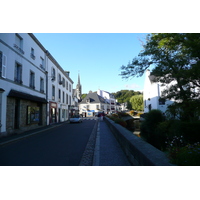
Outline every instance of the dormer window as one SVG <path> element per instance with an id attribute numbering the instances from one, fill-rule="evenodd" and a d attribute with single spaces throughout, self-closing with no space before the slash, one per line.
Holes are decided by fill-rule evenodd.
<path id="1" fill-rule="evenodd" d="M 90 103 L 90 99 L 86 99 L 86 103 Z"/>
<path id="2" fill-rule="evenodd" d="M 165 99 L 163 98 L 159 98 L 159 105 L 165 105 Z"/>

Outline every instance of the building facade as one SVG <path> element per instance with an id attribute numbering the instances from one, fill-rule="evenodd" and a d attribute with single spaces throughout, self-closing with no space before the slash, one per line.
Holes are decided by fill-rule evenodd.
<path id="1" fill-rule="evenodd" d="M 153 109 L 158 109 L 162 111 L 164 114 L 167 109 L 167 107 L 173 103 L 175 101 L 171 100 L 165 100 L 161 98 L 162 94 L 163 91 L 172 84 L 174 84 L 173 82 L 166 86 L 161 86 L 163 85 L 159 82 L 154 82 L 155 76 L 151 75 L 150 70 L 147 70 L 145 74 L 145 79 L 143 96 L 144 106 L 144 113 L 146 113 L 152 110 Z"/>
<path id="2" fill-rule="evenodd" d="M 106 100 L 108 104 L 106 112 L 108 113 L 112 112 L 110 113 L 118 111 L 122 110 L 120 108 L 119 102 L 118 104 L 117 101 L 114 96 L 114 95 L 108 92 L 98 89 L 97 94 Z"/>
<path id="3" fill-rule="evenodd" d="M 102 112 L 106 113 L 108 109 L 109 104 L 104 98 L 100 96 L 96 93 L 93 93 L 91 90 L 87 95 L 79 104 L 79 113 L 83 115 L 85 117 L 92 117 L 96 115 L 100 112 Z"/>
<path id="4" fill-rule="evenodd" d="M 72 103 L 72 96 L 73 82 L 69 77 L 69 73 L 66 73 L 56 61 L 53 57 L 42 45 L 33 34 L 20 33 L 14 34 L 16 33 L 0 33 L 0 136 L 8 135 L 17 132 L 25 131 L 57 122 L 68 120 L 69 107 Z"/>

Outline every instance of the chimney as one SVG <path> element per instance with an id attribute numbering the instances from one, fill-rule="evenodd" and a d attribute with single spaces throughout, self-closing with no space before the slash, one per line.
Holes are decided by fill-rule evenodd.
<path id="1" fill-rule="evenodd" d="M 69 78 L 70 72 L 70 71 L 65 71 L 65 73 Z"/>

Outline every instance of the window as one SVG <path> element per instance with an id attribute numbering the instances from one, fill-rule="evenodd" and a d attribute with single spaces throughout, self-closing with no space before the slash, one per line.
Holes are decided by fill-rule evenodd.
<path id="1" fill-rule="evenodd" d="M 22 81 L 22 65 L 18 63 L 16 63 L 15 68 L 15 74 L 14 81 L 20 84 L 24 83 Z"/>
<path id="2" fill-rule="evenodd" d="M 7 59 L 6 55 L 4 55 L 1 51 L 0 54 L 0 76 L 4 78 L 6 78 L 6 71 Z"/>
<path id="3" fill-rule="evenodd" d="M 63 91 L 63 104 L 65 101 L 65 95 Z"/>
<path id="4" fill-rule="evenodd" d="M 69 96 L 69 105 L 71 105 L 71 96 Z"/>
<path id="5" fill-rule="evenodd" d="M 40 78 L 40 92 L 44 93 L 44 79 L 42 78 Z"/>
<path id="6" fill-rule="evenodd" d="M 44 60 L 41 56 L 40 59 L 40 67 L 43 69 L 45 69 L 44 64 Z"/>
<path id="7" fill-rule="evenodd" d="M 55 87 L 56 86 L 52 85 L 52 100 L 55 100 Z"/>
<path id="8" fill-rule="evenodd" d="M 61 84 L 62 84 L 61 77 L 60 73 L 59 75 L 58 73 L 58 83 Z"/>
<path id="9" fill-rule="evenodd" d="M 159 105 L 165 105 L 165 99 L 163 98 L 159 98 Z"/>
<path id="10" fill-rule="evenodd" d="M 69 92 L 71 92 L 71 84 L 69 84 Z"/>
<path id="11" fill-rule="evenodd" d="M 16 34 L 14 47 L 21 53 L 24 54 L 23 47 L 23 41 L 22 37 L 18 34 Z"/>
<path id="12" fill-rule="evenodd" d="M 66 94 L 66 104 L 68 104 L 68 94 Z"/>
<path id="13" fill-rule="evenodd" d="M 65 87 L 65 79 L 63 77 L 62 80 L 63 87 Z"/>
<path id="14" fill-rule="evenodd" d="M 35 59 L 34 50 L 35 49 L 31 48 L 31 52 L 30 55 L 32 59 Z"/>
<path id="15" fill-rule="evenodd" d="M 96 105 L 96 109 L 99 110 L 99 105 Z"/>
<path id="16" fill-rule="evenodd" d="M 40 119 L 40 109 L 41 108 L 37 107 L 28 106 L 27 109 L 27 124 L 39 123 Z"/>
<path id="17" fill-rule="evenodd" d="M 68 91 L 68 82 L 66 80 L 66 88 Z"/>
<path id="18" fill-rule="evenodd" d="M 35 73 L 31 71 L 30 72 L 30 87 L 33 89 L 35 89 Z"/>
<path id="19" fill-rule="evenodd" d="M 56 73 L 54 68 L 52 66 L 52 81 L 56 80 Z"/>
<path id="20" fill-rule="evenodd" d="M 61 90 L 59 88 L 58 93 L 58 100 L 60 103 L 61 95 Z"/>

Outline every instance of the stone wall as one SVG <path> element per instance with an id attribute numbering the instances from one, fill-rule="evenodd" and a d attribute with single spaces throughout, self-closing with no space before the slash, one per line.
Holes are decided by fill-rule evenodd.
<path id="1" fill-rule="evenodd" d="M 33 102 L 28 100 L 20 99 L 19 108 L 19 129 L 15 129 L 15 109 L 16 99 L 14 98 L 8 97 L 7 100 L 7 107 L 6 126 L 6 131 L 8 135 L 14 133 L 18 133 L 29 130 L 37 128 L 46 125 L 46 104 L 36 103 L 38 102 Z M 39 106 L 41 110 L 42 109 L 40 113 L 41 113 L 40 118 L 41 116 L 41 123 L 35 123 L 27 124 L 27 107 L 29 106 Z"/>
<path id="2" fill-rule="evenodd" d="M 114 135 L 118 141 L 130 162 L 135 166 L 171 166 L 168 159 L 164 153 L 151 145 L 140 138 L 136 136 L 125 128 L 106 117 L 105 116 L 105 121 Z"/>

